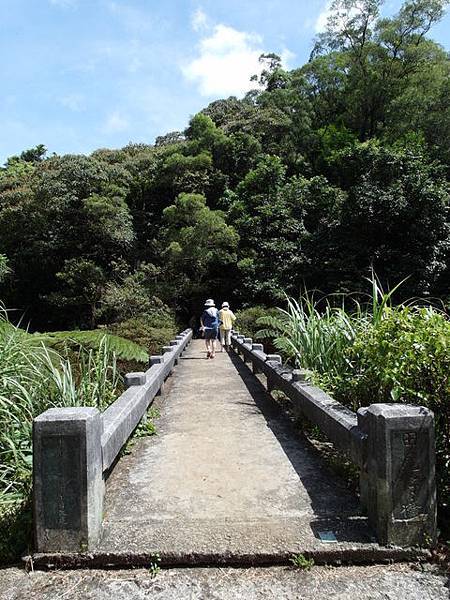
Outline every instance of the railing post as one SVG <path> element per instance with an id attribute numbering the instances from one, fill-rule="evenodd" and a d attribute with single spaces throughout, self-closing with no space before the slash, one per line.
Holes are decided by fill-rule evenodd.
<path id="1" fill-rule="evenodd" d="M 237 354 L 239 355 L 242 353 L 243 357 L 244 356 L 243 352 L 239 344 L 245 343 L 244 342 L 244 336 L 239 335 L 237 338 L 238 343 L 236 349 Z"/>
<path id="2" fill-rule="evenodd" d="M 274 362 L 278 364 L 282 364 L 282 359 L 280 355 L 274 354 L 269 354 L 267 355 L 266 356 L 266 362 Z M 270 394 L 275 388 L 275 383 L 274 379 L 269 375 L 271 374 L 267 374 L 267 389 Z"/>
<path id="3" fill-rule="evenodd" d="M 127 390 L 129 387 L 143 385 L 146 383 L 146 374 L 143 372 L 132 372 L 126 374 L 124 380 L 124 386 Z"/>
<path id="4" fill-rule="evenodd" d="M 156 364 L 160 364 L 163 363 L 163 356 L 159 355 L 154 355 L 150 357 L 149 362 L 149 367 L 150 367 Z"/>
<path id="5" fill-rule="evenodd" d="M 150 357 L 149 362 L 149 366 L 151 367 L 154 365 L 158 364 L 162 364 L 164 361 L 164 359 L 162 355 L 154 355 Z M 163 382 L 160 389 L 156 394 L 158 396 L 163 396 L 164 394 L 164 382 Z M 172 350 L 171 346 L 169 351 L 173 351 Z M 164 348 L 163 346 L 163 350 L 164 352 Z"/>
<path id="6" fill-rule="evenodd" d="M 37 552 L 77 552 L 89 550 L 97 542 L 101 530 L 104 490 L 101 437 L 102 433 L 102 424 L 99 411 L 95 408 L 77 407 L 73 408 L 51 408 L 34 419 L 33 426 L 33 491 L 35 544 Z"/>
<path id="7" fill-rule="evenodd" d="M 244 350 L 243 349 L 242 355 L 244 363 L 245 364 L 248 362 L 250 362 L 250 360 L 246 351 Z M 243 338 L 243 343 L 251 346 L 252 344 L 252 338 L 246 337 Z"/>
<path id="8" fill-rule="evenodd" d="M 259 343 L 253 343 L 252 346 L 252 351 L 258 351 L 263 352 L 264 348 L 263 344 Z M 257 374 L 261 373 L 261 369 L 257 366 L 256 362 L 253 362 L 252 367 L 253 374 Z"/>
<path id="9" fill-rule="evenodd" d="M 436 500 L 435 477 L 434 414 L 424 407 L 398 404 L 374 404 L 369 407 L 358 411 L 358 421 L 367 437 L 367 455 L 366 468 L 361 477 L 362 490 L 362 502 L 366 504 L 369 521 L 376 532 L 379 543 L 403 546 L 422 545 L 436 542 Z"/>

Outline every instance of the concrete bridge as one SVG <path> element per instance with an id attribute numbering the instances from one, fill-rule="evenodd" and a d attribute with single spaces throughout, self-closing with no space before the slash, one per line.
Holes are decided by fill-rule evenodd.
<path id="1" fill-rule="evenodd" d="M 96 408 L 65 408 L 48 410 L 34 420 L 34 480 L 35 564 L 67 566 L 149 565 L 158 553 L 164 565 L 230 565 L 281 564 L 299 552 L 319 562 L 358 562 L 411 559 L 424 552 L 419 548 L 434 542 L 436 535 L 434 463 L 434 425 L 432 413 L 423 407 L 376 404 L 354 413 L 305 380 L 305 372 L 282 366 L 280 356 L 265 354 L 262 345 L 233 332 L 233 350 L 208 361 L 202 340 L 192 341 L 192 330 L 186 330 L 169 343 L 161 356 L 151 358 L 147 372 L 126 375 L 127 390 L 101 415 Z M 270 391 L 282 390 L 293 411 L 313 421 L 360 470 L 360 495 L 351 493 L 271 397 Z M 158 435 L 138 440 L 131 454 L 120 458 L 121 449 L 153 401 L 159 406 Z"/>

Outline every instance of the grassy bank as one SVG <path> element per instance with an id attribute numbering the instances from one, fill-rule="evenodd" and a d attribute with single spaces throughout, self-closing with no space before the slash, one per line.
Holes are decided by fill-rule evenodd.
<path id="1" fill-rule="evenodd" d="M 148 355 L 143 349 L 125 340 L 99 332 L 65 332 L 32 335 L 9 322 L 6 311 L 2 310 L 0 314 L 0 564 L 15 560 L 30 541 L 31 519 L 32 439 L 32 422 L 34 417 L 51 407 L 78 406 L 93 406 L 102 410 L 121 393 L 121 378 L 117 365 L 116 356 L 129 360 L 141 360 Z"/>

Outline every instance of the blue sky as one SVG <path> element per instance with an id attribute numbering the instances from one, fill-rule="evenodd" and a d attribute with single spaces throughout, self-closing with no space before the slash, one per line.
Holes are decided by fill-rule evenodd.
<path id="1" fill-rule="evenodd" d="M 124 0 L 0 0 L 0 70 L 2 91 L 0 97 L 0 165 L 9 156 L 40 143 L 45 144 L 52 153 L 88 153 L 99 147 L 121 147 L 130 141 L 152 143 L 157 135 L 186 127 L 189 117 L 213 100 L 233 94 L 241 97 L 250 86 L 248 77 L 258 69 L 257 57 L 263 52 L 277 52 L 283 56 L 286 66 L 294 68 L 307 60 L 314 36 L 326 17 L 327 0 L 296 1 L 292 0 Z M 432 37 L 450 49 L 450 15 L 432 30 Z M 387 14 L 397 11 L 400 0 L 387 0 L 384 10 Z"/>

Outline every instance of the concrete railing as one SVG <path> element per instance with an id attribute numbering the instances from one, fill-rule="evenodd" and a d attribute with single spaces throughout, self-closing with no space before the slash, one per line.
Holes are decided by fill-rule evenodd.
<path id="1" fill-rule="evenodd" d="M 295 411 L 305 416 L 322 430 L 333 444 L 345 453 L 360 468 L 360 485 L 361 503 L 380 544 L 405 546 L 433 544 L 436 538 L 436 502 L 434 428 L 434 415 L 428 408 L 401 404 L 374 404 L 353 412 L 307 381 L 307 371 L 284 366 L 279 355 L 265 353 L 262 344 L 254 344 L 251 339 L 232 331 L 232 346 L 245 362 L 251 363 L 254 374 L 261 373 L 266 376 L 268 391 L 279 389 L 289 398 Z"/>
<path id="2" fill-rule="evenodd" d="M 104 479 L 122 448 L 142 418 L 153 399 L 163 389 L 164 383 L 192 338 L 192 330 L 187 329 L 164 347 L 162 356 L 152 356 L 147 372 L 129 373 L 125 378 L 126 391 L 101 414 L 96 408 L 78 407 L 49 409 L 33 420 L 33 489 L 35 548 L 37 552 L 73 552 L 91 550 L 100 537 L 103 512 Z"/>

